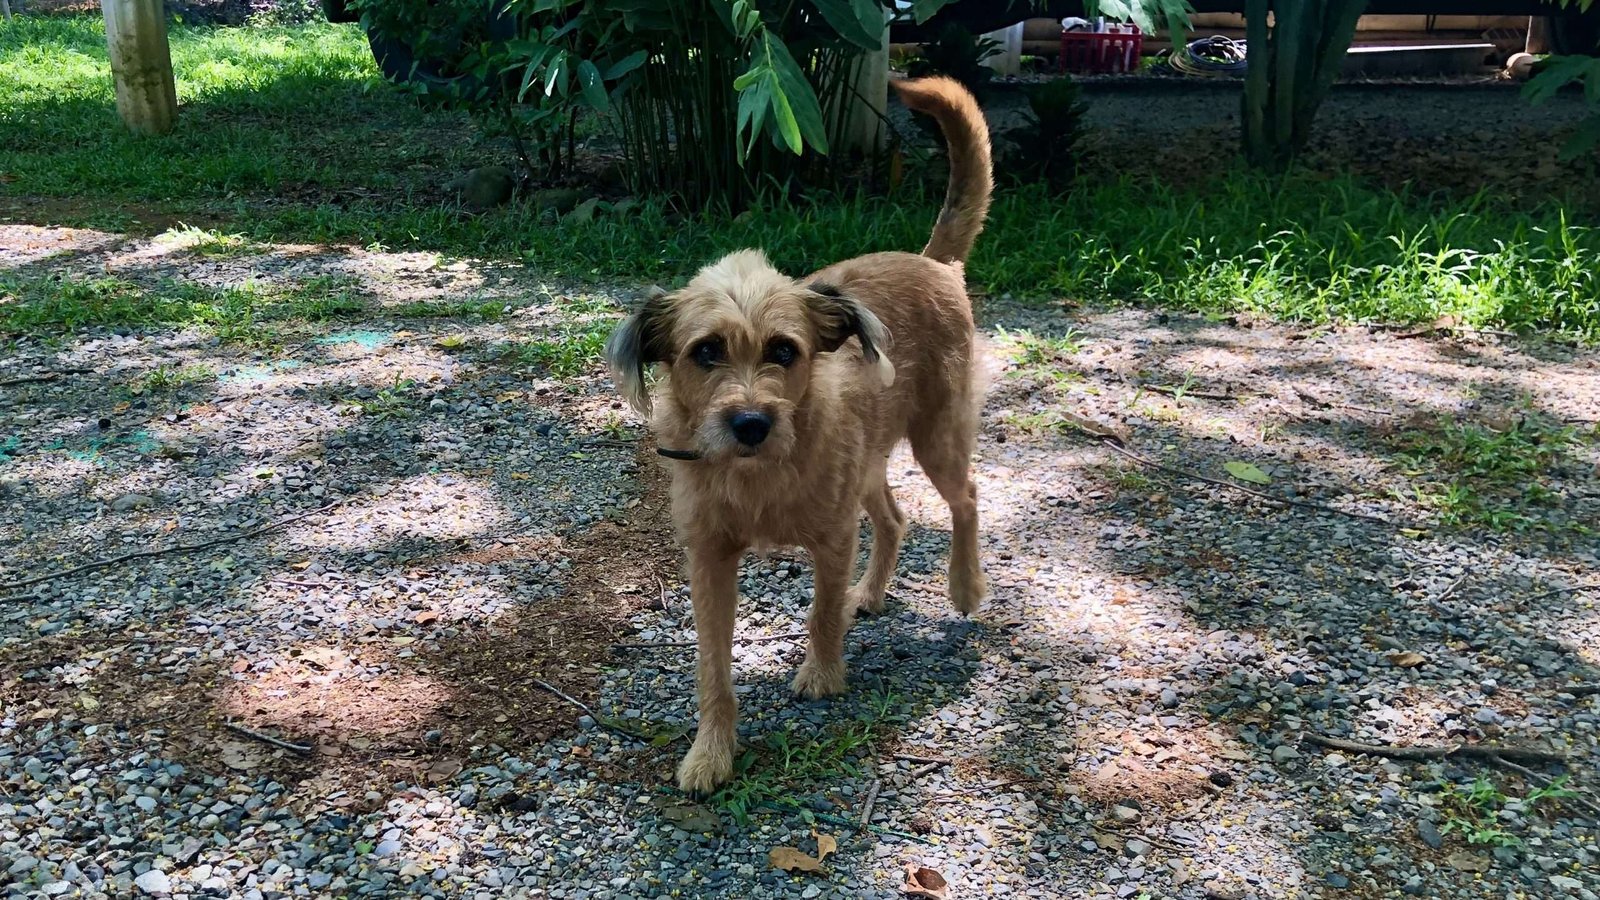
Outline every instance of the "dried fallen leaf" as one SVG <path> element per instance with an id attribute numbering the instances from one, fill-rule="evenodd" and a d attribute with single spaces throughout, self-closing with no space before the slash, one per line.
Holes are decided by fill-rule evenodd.
<path id="1" fill-rule="evenodd" d="M 948 895 L 948 882 L 938 871 L 911 863 L 906 863 L 906 882 L 902 887 L 902 891 L 911 896 L 944 900 Z"/>
<path id="2" fill-rule="evenodd" d="M 769 862 L 772 867 L 786 871 L 794 872 L 798 871 L 819 872 L 826 858 L 837 850 L 837 840 L 830 835 L 818 833 L 814 829 L 812 833 L 818 844 L 818 853 L 815 858 L 794 848 L 780 847 L 772 849 L 769 853 Z"/>
<path id="3" fill-rule="evenodd" d="M 439 613 L 434 610 L 425 610 L 416 614 L 414 618 L 414 622 L 419 625 L 427 625 L 436 622 L 439 618 Z"/>
<path id="4" fill-rule="evenodd" d="M 1225 470 L 1236 479 L 1254 484 L 1265 485 L 1271 483 L 1271 478 L 1266 473 L 1256 466 L 1242 461 L 1226 461 L 1224 465 Z"/>
<path id="5" fill-rule="evenodd" d="M 1389 662 L 1393 665 L 1404 668 L 1412 668 L 1420 666 L 1426 662 L 1426 657 L 1413 651 L 1406 651 L 1406 652 L 1391 654 L 1388 658 Z"/>
<path id="6" fill-rule="evenodd" d="M 442 758 L 432 763 L 425 771 L 425 775 L 435 783 L 441 783 L 452 778 L 461 771 L 462 765 L 460 761 L 452 758 Z"/>
<path id="7" fill-rule="evenodd" d="M 35 710 L 29 717 L 30 721 L 43 721 L 55 718 L 58 713 L 57 709 L 48 707 Z"/>
<path id="8" fill-rule="evenodd" d="M 1489 870 L 1493 864 L 1487 857 L 1462 850 L 1458 850 L 1447 857 L 1446 863 L 1457 870 L 1465 872 L 1484 872 Z"/>

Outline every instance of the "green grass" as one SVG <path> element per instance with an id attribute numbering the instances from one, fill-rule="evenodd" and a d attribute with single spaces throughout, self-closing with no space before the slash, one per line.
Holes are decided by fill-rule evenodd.
<path id="1" fill-rule="evenodd" d="M 51 334 L 71 331 L 90 326 L 150 326 L 201 327 L 209 329 L 225 340 L 248 341 L 257 336 L 257 319 L 263 296 L 249 287 L 218 289 L 187 282 L 168 281 L 152 289 L 114 277 L 96 278 L 0 278 L 0 332 Z"/>
<path id="2" fill-rule="evenodd" d="M 178 367 L 162 365 L 140 375 L 129 386 L 133 394 L 148 394 L 174 392 L 188 386 L 210 381 L 216 379 L 216 373 L 208 366 L 196 364 L 191 366 Z"/>
<path id="3" fill-rule="evenodd" d="M 557 326 L 547 337 L 505 345 L 502 358 L 517 365 L 543 370 L 558 378 L 572 377 L 585 371 L 600 358 L 605 341 L 615 323 L 611 321 L 598 320 L 586 322 L 567 323 Z"/>
<path id="4" fill-rule="evenodd" d="M 1567 776 L 1560 776 L 1547 786 L 1540 786 L 1519 801 L 1507 796 L 1485 775 L 1480 774 L 1471 784 L 1464 787 L 1454 783 L 1446 783 L 1441 793 L 1443 821 L 1439 830 L 1441 834 L 1459 833 L 1468 844 L 1519 848 L 1524 846 L 1523 838 L 1503 828 L 1499 814 L 1510 804 L 1515 803 L 1529 810 L 1535 810 L 1541 802 L 1575 797 L 1576 793 L 1566 786 Z"/>
<path id="5" fill-rule="evenodd" d="M 712 212 L 679 216 L 659 203 L 644 201 L 623 216 L 554 224 L 528 204 L 468 217 L 446 202 L 441 185 L 469 166 L 509 158 L 505 148 L 482 145 L 464 115 L 425 108 L 380 81 L 358 28 L 320 24 L 295 28 L 217 29 L 174 27 L 172 38 L 182 111 L 176 132 L 160 139 L 132 137 L 116 121 L 99 19 L 19 19 L 0 29 L 0 169 L 9 179 L 0 197 L 60 199 L 49 215 L 56 222 L 126 227 L 151 215 L 220 222 L 207 246 L 232 252 L 229 241 L 312 241 L 523 260 L 551 278 L 671 283 L 725 251 L 760 246 L 784 269 L 799 274 L 862 251 L 920 249 L 937 214 L 940 187 L 913 181 L 895 197 L 818 198 L 757 209 L 735 220 Z M 1141 175 L 1090 179 L 1063 198 L 1030 188 L 1001 190 L 967 271 L 988 292 L 1089 303 L 1149 303 L 1213 313 L 1248 311 L 1299 321 L 1426 322 L 1448 314 L 1464 325 L 1532 330 L 1600 341 L 1600 233 L 1553 198 L 1535 206 L 1486 194 L 1474 197 L 1408 195 L 1344 179 L 1299 175 L 1276 179 L 1219 166 L 1216 176 L 1179 186 Z"/>
<path id="6" fill-rule="evenodd" d="M 1578 431 L 1528 409 L 1509 421 L 1493 424 L 1442 417 L 1430 428 L 1408 430 L 1396 436 L 1397 460 L 1415 480 L 1414 494 L 1421 503 L 1437 510 L 1445 524 L 1455 526 L 1479 526 L 1499 530 L 1521 530 L 1546 524 L 1537 514 L 1554 505 L 1557 498 L 1549 486 L 1548 473 L 1581 439 Z"/>
<path id="7" fill-rule="evenodd" d="M 736 761 L 734 778 L 709 799 L 711 804 L 729 812 L 737 821 L 746 822 L 752 812 L 761 807 L 795 808 L 795 800 L 822 785 L 835 783 L 842 777 L 859 774 L 861 760 L 876 743 L 885 737 L 888 726 L 900 720 L 897 696 L 879 691 L 865 698 L 866 707 L 856 717 L 837 722 L 818 733 L 810 727 L 791 724 L 763 736 Z M 804 817 L 811 811 L 801 808 Z"/>

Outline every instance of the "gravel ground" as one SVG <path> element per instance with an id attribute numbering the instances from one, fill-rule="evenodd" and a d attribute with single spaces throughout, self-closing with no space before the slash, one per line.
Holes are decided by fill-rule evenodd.
<path id="1" fill-rule="evenodd" d="M 1025 306 L 992 297 L 982 309 L 993 378 L 977 465 L 992 601 L 974 620 L 957 619 L 943 597 L 944 507 L 904 453 L 890 471 L 912 526 L 887 614 L 858 622 L 847 641 L 853 692 L 825 703 L 788 699 L 811 577 L 802 559 L 780 554 L 747 563 L 736 663 L 745 737 L 758 751 L 740 784 L 767 803 L 741 818 L 726 798 L 698 803 L 669 788 L 694 708 L 692 624 L 657 467 L 597 366 L 566 380 L 509 361 L 498 349 L 575 318 L 614 315 L 623 297 L 566 290 L 518 270 L 354 250 L 274 248 L 217 259 L 157 240 L 0 225 L 0 270 L 291 285 L 323 274 L 354 278 L 373 307 L 358 320 L 286 329 L 268 346 L 244 349 L 196 331 L 86 330 L 57 341 L 22 340 L 0 369 L 0 805 L 0 882 L 10 897 L 899 897 L 908 863 L 939 871 L 959 898 L 1596 897 L 1595 809 L 1580 799 L 1528 800 L 1540 777 L 1567 775 L 1583 799 L 1596 797 L 1600 683 L 1599 545 L 1585 523 L 1600 521 L 1600 354 L 1545 344 L 1358 328 L 1299 330 L 1259 322 Z M 1537 494 L 1505 501 L 1533 525 L 1518 532 L 1449 526 L 1415 491 L 1449 483 L 1455 462 L 1402 462 L 1401 451 L 1451 433 L 1439 416 L 1483 426 L 1472 434 L 1533 433 L 1546 452 Z M 1567 764 L 1530 763 L 1534 776 L 1471 758 L 1406 761 L 1316 746 L 1305 735 L 1396 745 L 1518 744 L 1567 754 Z M 398 319 L 384 309 L 402 301 L 469 297 L 505 301 L 503 320 Z M 1259 490 L 1310 505 L 1293 507 L 1140 465 L 1091 432 L 1117 433 L 1131 452 L 1238 486 L 1225 464 L 1250 463 Z M 814 830 L 839 841 L 820 874 L 788 874 L 767 864 L 775 846 L 815 852 Z M 226 542 L 16 585 L 87 561 L 220 538 Z M 137 394 L 129 387 L 158 367 L 206 366 L 215 377 Z M 1498 791 L 1475 817 L 1463 797 L 1480 775 Z"/>

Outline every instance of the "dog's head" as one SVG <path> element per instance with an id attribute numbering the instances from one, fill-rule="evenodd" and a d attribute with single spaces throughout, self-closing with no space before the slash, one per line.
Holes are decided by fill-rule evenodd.
<path id="1" fill-rule="evenodd" d="M 649 365 L 664 365 L 671 385 L 670 406 L 657 412 L 674 420 L 672 430 L 693 438 L 694 446 L 683 448 L 709 460 L 744 458 L 782 459 L 793 447 L 796 439 L 794 417 L 810 390 L 817 354 L 836 352 L 853 337 L 859 341 L 865 370 L 886 385 L 892 382 L 893 366 L 883 354 L 890 338 L 881 321 L 861 304 L 828 284 L 796 282 L 775 270 L 758 250 L 736 252 L 701 270 L 686 287 L 673 293 L 653 292 L 639 309 L 615 330 L 606 344 L 606 357 L 619 390 L 635 409 L 648 414 L 652 406 L 644 376 Z"/>

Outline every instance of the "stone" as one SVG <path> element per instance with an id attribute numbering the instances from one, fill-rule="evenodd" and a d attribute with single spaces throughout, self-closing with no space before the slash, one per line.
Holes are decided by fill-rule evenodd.
<path id="1" fill-rule="evenodd" d="M 167 874 L 158 869 L 150 869 L 137 877 L 133 883 L 144 893 L 153 895 L 170 893 L 171 887 L 170 879 Z"/>
<path id="2" fill-rule="evenodd" d="M 156 503 L 155 499 L 149 496 L 137 494 L 126 494 L 115 499 L 111 505 L 113 512 L 127 512 L 152 506 Z"/>
<path id="3" fill-rule="evenodd" d="M 460 194 L 462 204 L 473 211 L 483 211 L 502 205 L 511 199 L 516 187 L 516 176 L 509 167 L 498 165 L 490 165 L 472 169 L 450 186 Z"/>
<path id="4" fill-rule="evenodd" d="M 1285 744 L 1277 746 L 1272 752 L 1272 758 L 1275 763 L 1279 765 L 1283 765 L 1289 762 L 1300 758 L 1301 754 L 1294 748 Z"/>

